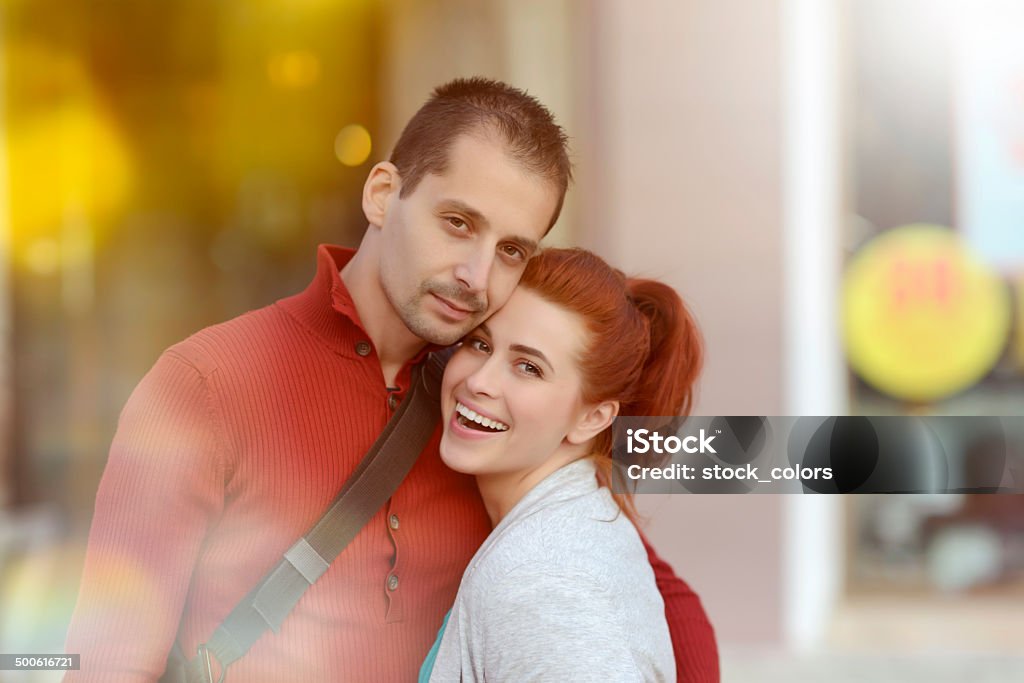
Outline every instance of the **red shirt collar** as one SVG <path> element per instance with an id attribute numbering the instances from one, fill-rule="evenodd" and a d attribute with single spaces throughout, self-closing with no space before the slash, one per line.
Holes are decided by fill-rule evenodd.
<path id="1" fill-rule="evenodd" d="M 347 356 L 355 356 L 354 343 L 361 341 L 370 342 L 351 295 L 340 275 L 340 271 L 356 253 L 355 249 L 322 243 L 317 250 L 317 271 L 311 283 L 300 293 L 276 302 L 301 323 L 323 339 L 336 350 Z M 444 347 L 429 343 L 409 361 L 408 365 L 417 363 L 429 353 Z"/>

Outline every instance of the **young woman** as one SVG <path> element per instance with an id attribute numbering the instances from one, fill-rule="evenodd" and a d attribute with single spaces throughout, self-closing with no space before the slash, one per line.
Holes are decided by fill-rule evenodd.
<path id="1" fill-rule="evenodd" d="M 453 469 L 476 476 L 483 501 L 495 527 L 465 571 L 454 605 L 421 672 L 420 681 L 505 681 L 550 680 L 674 681 L 676 670 L 662 601 L 644 548 L 633 523 L 636 517 L 630 496 L 611 494 L 611 423 L 616 415 L 680 415 L 688 412 L 702 356 L 698 330 L 675 291 L 659 282 L 626 278 L 593 254 L 580 249 L 550 249 L 531 259 L 517 290 L 503 308 L 467 336 L 447 366 L 442 387 L 442 458 Z"/>

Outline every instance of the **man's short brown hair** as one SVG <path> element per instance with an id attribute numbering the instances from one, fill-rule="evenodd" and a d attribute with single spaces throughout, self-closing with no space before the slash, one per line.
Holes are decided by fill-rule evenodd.
<path id="1" fill-rule="evenodd" d="M 558 202 L 549 227 L 557 220 L 571 176 L 571 165 L 568 155 L 566 135 L 547 108 L 527 93 L 504 83 L 480 77 L 457 79 L 437 87 L 427 101 L 408 122 L 393 150 L 390 160 L 397 168 L 402 179 L 401 198 L 412 192 L 426 174 L 444 174 L 451 145 L 460 135 L 480 131 L 497 133 L 505 143 L 509 154 L 526 169 L 551 181 L 558 191 Z"/>

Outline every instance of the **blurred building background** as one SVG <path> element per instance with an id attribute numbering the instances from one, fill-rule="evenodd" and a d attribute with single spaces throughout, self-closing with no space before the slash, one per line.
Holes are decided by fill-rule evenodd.
<path id="1" fill-rule="evenodd" d="M 193 331 L 300 290 L 312 275 L 317 243 L 357 244 L 365 227 L 358 198 L 367 170 L 387 155 L 402 125 L 436 85 L 457 76 L 487 75 L 524 87 L 550 107 L 571 135 L 577 179 L 551 243 L 587 245 L 627 271 L 663 278 L 680 289 L 700 319 L 709 352 L 696 413 L 726 415 L 918 414 L 1021 415 L 1024 404 L 1021 276 L 1024 272 L 1024 49 L 1018 35 L 1024 12 L 1014 0 L 502 0 L 332 0 L 138 3 L 127 0 L 2 0 L 0 13 L 0 652 L 60 652 L 75 594 L 95 493 L 120 408 L 162 350 Z M 1024 668 L 1024 510 L 1021 496 L 755 496 L 645 496 L 653 543 L 701 595 L 721 640 L 724 680 L 1019 680 Z M 1019 455 L 1024 439 L 995 421 L 963 436 L 956 466 L 968 468 Z M 53 680 L 3 673 L 1 681 Z"/>

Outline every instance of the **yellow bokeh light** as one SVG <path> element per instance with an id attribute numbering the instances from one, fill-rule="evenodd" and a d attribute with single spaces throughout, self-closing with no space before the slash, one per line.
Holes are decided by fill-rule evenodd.
<path id="1" fill-rule="evenodd" d="M 6 649 L 28 651 L 35 648 L 59 646 L 75 603 L 75 590 L 80 579 L 79 571 L 83 558 L 83 549 L 74 543 L 41 542 L 50 532 L 49 526 L 30 524 L 27 528 L 35 526 L 41 534 L 33 538 L 25 552 L 17 552 L 7 558 L 0 582 L 0 632 L 4 637 Z M 44 521 L 37 517 L 34 522 Z"/>
<path id="2" fill-rule="evenodd" d="M 1017 367 L 1024 372 L 1024 322 L 1022 322 L 1017 325 L 1016 331 L 1015 350 L 1014 355 Z M 1024 275 L 1015 281 L 1016 293 L 1015 299 L 1016 305 L 1016 319 L 1019 321 L 1024 321 Z"/>
<path id="3" fill-rule="evenodd" d="M 336 156 L 341 163 L 347 166 L 353 167 L 361 165 L 369 158 L 372 148 L 371 136 L 365 127 L 357 124 L 352 124 L 343 128 L 336 137 L 334 147 Z"/>
<path id="4" fill-rule="evenodd" d="M 60 266 L 62 256 L 57 238 L 72 219 L 83 220 L 91 231 L 102 230 L 106 218 L 124 206 L 134 188 L 136 168 L 125 135 L 94 93 L 89 77 L 79 62 L 62 54 L 47 52 L 29 44 L 14 43 L 9 49 L 12 63 L 17 61 L 22 69 L 35 74 L 49 88 L 62 95 L 58 104 L 51 106 L 20 106 L 11 109 L 6 128 L 9 201 L 12 250 L 18 262 L 38 273 L 45 274 Z M 89 238 L 93 243 L 102 241 L 104 235 L 94 234 Z"/>
<path id="5" fill-rule="evenodd" d="M 984 377 L 998 361 L 1006 346 L 1012 317 L 1010 294 L 1004 282 L 966 249 L 953 231 L 939 226 L 911 225 L 886 232 L 859 251 L 847 268 L 843 290 L 843 331 L 850 366 L 867 382 L 882 392 L 900 399 L 922 402 L 938 400 L 966 389 Z"/>
<path id="6" fill-rule="evenodd" d="M 299 50 L 274 54 L 268 61 L 267 70 L 269 80 L 275 85 L 282 88 L 297 89 L 305 88 L 314 84 L 319 80 L 320 72 L 320 60 L 312 53 L 305 50 Z"/>
<path id="7" fill-rule="evenodd" d="M 25 266 L 34 273 L 41 275 L 50 275 L 56 272 L 60 265 L 60 247 L 57 241 L 53 239 L 39 239 L 27 245 L 23 251 L 23 261 Z"/>

